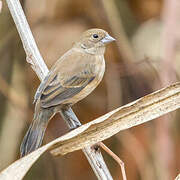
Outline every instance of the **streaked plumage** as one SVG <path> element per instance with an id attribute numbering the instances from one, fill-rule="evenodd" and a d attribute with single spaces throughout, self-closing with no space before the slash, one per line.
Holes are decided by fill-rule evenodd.
<path id="1" fill-rule="evenodd" d="M 34 101 L 36 104 L 34 119 L 27 133 L 23 140 L 21 147 L 21 156 L 23 156 L 39 147 L 41 145 L 45 130 L 47 126 L 49 119 L 61 108 L 65 106 L 71 106 L 77 102 L 84 98 L 94 90 L 100 82 L 102 80 L 105 69 L 104 55 L 105 49 L 105 45 L 110 42 L 114 40 L 108 33 L 103 30 L 99 29 L 90 29 L 82 34 L 79 40 L 74 44 L 72 48 L 63 55 L 53 66 L 46 77 L 41 83 L 35 95 Z"/>

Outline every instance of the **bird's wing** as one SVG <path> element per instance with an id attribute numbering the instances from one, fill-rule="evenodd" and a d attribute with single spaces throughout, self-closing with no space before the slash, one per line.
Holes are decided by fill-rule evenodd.
<path id="1" fill-rule="evenodd" d="M 77 54 L 70 54 L 70 56 L 66 56 L 66 57 L 60 64 L 59 63 L 57 68 L 56 64 L 52 69 L 40 85 L 37 91 L 35 96 L 35 100 L 36 102 L 39 98 L 41 102 L 41 106 L 45 108 L 58 105 L 64 103 L 62 102 L 70 98 L 71 98 L 77 94 L 88 84 L 95 78 L 94 71 L 94 65 L 91 65 L 87 63 L 84 63 L 88 57 L 84 56 L 77 56 Z M 71 59 L 76 58 L 73 62 L 75 61 L 78 62 L 74 64 L 70 63 L 68 66 L 68 63 L 69 59 L 73 60 Z M 80 58 L 81 60 L 78 59 Z"/>
<path id="2" fill-rule="evenodd" d="M 95 78 L 94 76 L 90 77 L 87 77 L 79 76 L 79 74 L 78 74 L 71 77 L 62 83 L 60 83 L 60 82 L 54 85 L 48 85 L 44 90 L 42 93 L 40 98 L 41 102 L 41 106 L 45 108 L 58 105 L 62 103 L 63 103 L 63 101 L 68 99 L 71 98 L 77 94 L 88 84 Z"/>

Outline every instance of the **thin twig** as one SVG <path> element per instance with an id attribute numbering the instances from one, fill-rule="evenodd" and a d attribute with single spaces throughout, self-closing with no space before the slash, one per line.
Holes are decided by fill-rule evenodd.
<path id="1" fill-rule="evenodd" d="M 26 52 L 27 58 L 26 57 L 27 62 L 31 64 L 31 66 L 41 80 L 43 80 L 48 73 L 48 69 L 38 49 L 36 44 L 29 26 L 21 6 L 19 0 L 6 0 L 7 3 L 10 11 L 13 18 L 22 41 L 25 52 Z M 101 155 L 99 152 L 99 156 L 93 155 L 91 154 L 93 153 L 89 151 L 89 148 L 84 148 L 84 152 L 94 171 L 98 179 L 105 179 L 109 180 L 113 179 Z M 66 110 L 65 113 L 70 111 L 72 112 L 69 117 L 69 121 L 67 123 L 71 121 L 74 117 L 79 121 L 74 113 L 70 107 L 67 112 Z M 99 163 L 103 164 L 100 166 L 96 165 Z M 71 124 L 73 124 L 72 121 Z M 76 128 L 76 126 L 73 127 Z M 104 168 L 103 170 L 101 169 Z"/>
<path id="2" fill-rule="evenodd" d="M 123 180 L 127 180 L 125 169 L 124 162 L 113 152 L 107 147 L 104 143 L 100 142 L 99 145 L 102 149 L 108 153 L 119 165 L 121 168 Z"/>

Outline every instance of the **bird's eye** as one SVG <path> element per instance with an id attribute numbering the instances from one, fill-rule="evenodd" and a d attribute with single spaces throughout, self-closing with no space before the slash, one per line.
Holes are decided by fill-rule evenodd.
<path id="1" fill-rule="evenodd" d="M 97 34 L 93 34 L 93 38 L 98 38 L 99 36 Z"/>

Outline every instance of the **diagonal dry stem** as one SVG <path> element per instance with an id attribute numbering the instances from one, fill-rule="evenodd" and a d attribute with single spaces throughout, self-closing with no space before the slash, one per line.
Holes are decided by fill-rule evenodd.
<path id="1" fill-rule="evenodd" d="M 61 155 L 90 146 L 108 138 L 121 131 L 138 125 L 154 119 L 177 109 L 180 107 L 180 82 L 178 82 L 158 91 L 157 91 L 127 105 L 120 107 L 112 111 L 97 119 L 79 127 L 63 136 L 60 137 L 36 150 L 23 158 L 18 160 L 0 173 L 0 179 L 7 180 L 11 179 L 16 180 L 22 179 L 27 172 L 36 160 L 45 152 L 51 149 L 51 153 L 55 155 Z M 101 166 L 98 162 L 97 164 L 101 169 Z"/>

